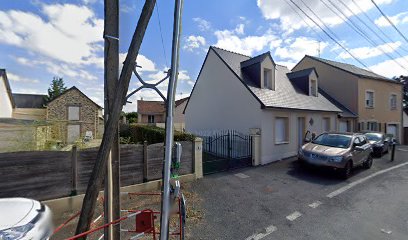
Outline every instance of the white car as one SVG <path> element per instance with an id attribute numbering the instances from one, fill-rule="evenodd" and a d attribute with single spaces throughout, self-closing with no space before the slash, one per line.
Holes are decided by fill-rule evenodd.
<path id="1" fill-rule="evenodd" d="M 46 206 L 38 201 L 24 198 L 4 198 L 0 200 L 0 240 L 40 240 L 49 239 L 52 233 L 53 227 L 51 210 Z"/>

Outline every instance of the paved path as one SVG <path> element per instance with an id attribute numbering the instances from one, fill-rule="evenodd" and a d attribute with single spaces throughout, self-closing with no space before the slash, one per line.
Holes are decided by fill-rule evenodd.
<path id="1" fill-rule="evenodd" d="M 349 180 L 345 181 L 339 179 L 335 172 L 319 169 L 305 169 L 297 164 L 292 160 L 288 160 L 266 166 L 243 169 L 239 171 L 210 175 L 193 184 L 192 188 L 202 196 L 205 215 L 203 222 L 194 227 L 192 233 L 195 239 L 325 239 L 408 239 L 408 163 L 408 154 L 407 147 L 399 147 L 400 151 L 396 151 L 396 160 L 392 163 L 388 162 L 390 154 L 375 160 L 372 169 L 368 170 L 358 169 Z M 249 177 L 242 178 L 243 174 Z"/>

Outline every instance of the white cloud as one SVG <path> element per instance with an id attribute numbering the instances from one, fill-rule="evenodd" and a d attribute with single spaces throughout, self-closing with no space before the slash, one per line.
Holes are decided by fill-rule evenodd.
<path id="1" fill-rule="evenodd" d="M 369 67 L 370 69 L 378 74 L 391 78 L 391 77 L 403 75 L 408 75 L 408 71 L 397 64 L 392 60 L 386 60 L 386 61 L 379 63 Z M 408 61 L 408 55 L 403 58 L 399 58 L 393 59 L 399 63 L 403 63 L 407 61 Z M 400 65 L 404 66 L 404 64 Z"/>
<path id="2" fill-rule="evenodd" d="M 351 49 L 348 50 L 355 56 L 359 56 L 360 59 L 365 59 L 380 56 L 384 54 L 385 51 L 385 53 L 389 53 L 393 52 L 401 46 L 401 42 L 397 41 L 397 42 L 379 45 L 375 47 L 362 47 Z M 353 58 L 346 52 L 342 52 L 339 56 L 339 57 L 344 59 L 348 59 Z"/>
<path id="3" fill-rule="evenodd" d="M 191 35 L 186 38 L 185 44 L 183 47 L 183 49 L 190 51 L 193 51 L 197 49 L 206 45 L 206 41 L 204 37 L 200 36 Z"/>
<path id="4" fill-rule="evenodd" d="M 103 20 L 96 17 L 94 12 L 86 6 L 79 6 L 71 4 L 59 4 L 47 5 L 43 4 L 41 8 L 44 19 L 39 15 L 27 12 L 13 10 L 7 11 L 0 11 L 0 43 L 3 43 L 16 46 L 29 51 L 35 53 L 66 63 L 80 65 L 94 64 L 93 59 L 101 48 L 103 28 Z"/>
<path id="5" fill-rule="evenodd" d="M 394 25 L 408 23 L 408 12 L 402 12 L 394 16 L 388 16 L 388 17 Z M 391 25 L 384 16 L 382 16 L 375 20 L 375 24 L 381 27 L 386 27 L 391 26 Z"/>
<path id="6" fill-rule="evenodd" d="M 211 27 L 211 23 L 208 21 L 204 19 L 197 17 L 192 19 L 194 20 L 192 21 L 196 22 L 198 27 L 200 31 L 208 31 Z"/>
<path id="7" fill-rule="evenodd" d="M 236 33 L 241 35 L 244 34 L 244 26 L 245 28 L 244 24 L 238 24 L 236 28 L 235 27 L 235 31 Z"/>
<path id="8" fill-rule="evenodd" d="M 138 66 L 142 66 L 139 68 L 137 68 L 138 72 L 145 72 L 157 71 L 156 66 L 154 62 L 145 56 L 141 54 L 140 53 L 137 57 L 136 61 Z M 121 72 L 122 67 L 127 55 L 127 53 L 120 53 L 119 56 L 119 66 Z M 103 62 L 101 63 L 103 64 Z M 102 66 L 103 69 L 103 65 Z"/>
<path id="9" fill-rule="evenodd" d="M 274 55 L 279 57 L 283 59 L 288 59 L 296 61 L 298 61 L 306 55 L 316 55 L 319 44 L 316 40 L 310 38 L 304 37 L 299 37 L 295 38 L 289 38 L 285 40 L 285 46 L 278 47 L 276 50 Z M 320 42 L 320 51 L 323 52 L 323 51 L 328 45 L 328 43 L 324 42 Z"/>
<path id="10" fill-rule="evenodd" d="M 243 37 L 238 35 L 243 35 L 243 27 L 240 23 L 234 30 L 218 30 L 214 33 L 217 39 L 215 46 L 226 49 L 232 51 L 241 53 L 247 55 L 251 55 L 255 52 L 258 52 L 262 50 L 266 47 L 274 48 L 280 45 L 281 41 L 280 39 L 269 31 L 262 35 L 253 36 L 253 35 Z"/>
<path id="11" fill-rule="evenodd" d="M 21 75 L 14 74 L 10 72 L 8 72 L 7 75 L 9 80 L 16 82 L 27 83 L 39 83 L 39 80 L 35 79 L 28 78 L 20 76 Z"/>
<path id="12" fill-rule="evenodd" d="M 281 28 L 286 32 L 290 32 L 307 26 L 296 12 L 298 12 L 312 27 L 315 24 L 307 18 L 300 10 L 288 0 L 257 0 L 257 4 L 261 11 L 264 18 L 270 20 L 275 19 L 279 19 L 281 23 Z M 322 20 L 326 24 L 333 26 L 343 23 L 343 20 L 332 12 L 328 10 L 326 6 L 319 0 L 311 0 L 305 1 L 304 1 Z M 370 0 L 359 0 L 358 4 L 364 11 L 368 11 L 374 7 Z M 352 0 L 342 0 L 356 15 L 362 12 L 357 6 L 353 4 Z M 316 18 L 301 1 L 293 1 L 310 16 L 318 21 Z M 392 0 L 377 0 L 376 4 L 387 4 L 392 2 Z M 348 11 L 343 11 L 347 16 L 351 16 L 353 14 Z M 343 7 L 340 3 L 338 7 Z M 296 11 L 294 13 L 293 7 Z"/>

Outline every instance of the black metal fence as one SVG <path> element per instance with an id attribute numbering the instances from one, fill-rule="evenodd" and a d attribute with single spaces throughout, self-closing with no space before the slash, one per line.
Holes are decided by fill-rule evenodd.
<path id="1" fill-rule="evenodd" d="M 205 136 L 200 136 L 203 140 L 203 168 L 204 174 L 214 173 L 244 167 L 250 166 L 252 162 L 252 139 L 250 135 L 243 134 L 234 130 L 224 130 L 226 131 L 221 131 Z"/>

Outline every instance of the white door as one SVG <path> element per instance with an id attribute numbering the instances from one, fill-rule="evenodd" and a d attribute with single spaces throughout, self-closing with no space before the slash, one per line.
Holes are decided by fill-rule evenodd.
<path id="1" fill-rule="evenodd" d="M 340 121 L 339 124 L 339 132 L 347 132 L 347 122 L 345 121 Z"/>
<path id="2" fill-rule="evenodd" d="M 392 134 L 395 139 L 398 139 L 397 130 L 397 125 L 395 124 L 389 124 L 387 127 L 387 134 Z"/>
<path id="3" fill-rule="evenodd" d="M 72 143 L 79 139 L 80 137 L 80 125 L 76 124 L 77 125 L 68 125 L 67 128 L 67 141 L 68 143 Z"/>
<path id="4" fill-rule="evenodd" d="M 299 148 L 303 145 L 305 129 L 305 118 L 301 117 L 299 117 L 298 120 L 298 146 Z"/>

